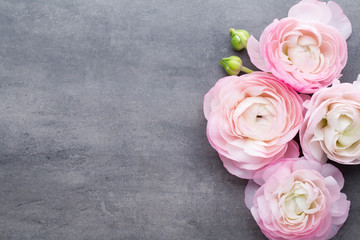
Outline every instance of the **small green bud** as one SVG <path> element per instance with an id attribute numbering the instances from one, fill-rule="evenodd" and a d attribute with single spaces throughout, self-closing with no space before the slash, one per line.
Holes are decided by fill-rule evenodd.
<path id="1" fill-rule="evenodd" d="M 231 38 L 231 42 L 234 49 L 239 51 L 247 46 L 247 42 L 250 36 L 248 32 L 245 30 L 236 30 L 232 28 L 230 28 L 229 31 Z"/>
<path id="2" fill-rule="evenodd" d="M 235 56 L 230 56 L 232 57 L 224 58 L 219 62 L 222 66 L 223 66 L 225 70 L 228 74 L 229 75 L 237 75 L 241 72 L 242 66 L 242 61 L 239 57 Z"/>
<path id="3" fill-rule="evenodd" d="M 228 75 L 237 75 L 242 71 L 246 73 L 250 73 L 253 72 L 252 70 L 243 66 L 242 61 L 239 57 L 235 56 L 230 56 L 232 57 L 224 58 L 219 62 L 224 68 Z"/>

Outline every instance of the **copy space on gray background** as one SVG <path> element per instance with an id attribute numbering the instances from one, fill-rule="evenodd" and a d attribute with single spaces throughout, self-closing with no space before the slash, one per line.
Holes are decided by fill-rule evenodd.
<path id="1" fill-rule="evenodd" d="M 274 18 L 286 17 L 288 9 L 297 1 L 280 0 L 274 1 L 248 0 L 240 1 L 144 0 L 140 1 L 126 0 L 0 0 L 0 239 L 243 239 L 252 240 L 265 239 L 242 200 L 247 181 L 236 178 L 225 170 L 215 151 L 209 146 L 205 133 L 206 122 L 202 110 L 203 95 L 226 73 L 217 62 L 223 57 L 238 54 L 232 50 L 228 34 L 228 27 L 248 29 L 256 38 Z M 360 216 L 360 166 L 344 167 L 340 166 L 346 181 L 344 191 L 352 202 L 349 218 L 335 239 L 358 239 Z M 349 59 L 341 81 L 353 82 L 360 71 L 359 60 L 360 21 L 358 3 L 354 1 L 337 0 L 353 24 L 353 33 L 348 41 Z M 240 54 L 246 66 L 252 67 L 244 50 Z"/>

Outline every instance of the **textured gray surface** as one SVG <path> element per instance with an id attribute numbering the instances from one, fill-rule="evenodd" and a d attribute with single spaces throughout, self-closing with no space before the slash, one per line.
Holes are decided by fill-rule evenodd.
<path id="1" fill-rule="evenodd" d="M 255 240 L 264 238 L 245 206 L 243 200 L 246 182 L 231 175 L 224 169 L 216 153 L 208 144 L 205 134 L 206 123 L 202 111 L 203 96 L 217 80 L 226 75 L 217 62 L 221 58 L 236 54 L 230 47 L 227 29 L 231 27 L 247 29 L 258 38 L 264 27 L 275 18 L 285 17 L 290 6 L 298 1 L 265 1 L 257 0 L 235 1 L 113 0 L 0 0 L 0 239 L 242 239 Z M 360 232 L 358 225 L 360 221 L 360 181 L 359 167 L 341 167 L 346 180 L 344 191 L 352 202 L 350 217 L 335 239 L 358 239 Z M 353 34 L 348 41 L 349 59 L 342 80 L 352 82 L 360 71 L 358 62 L 360 31 L 357 2 L 341 0 L 340 4 L 353 23 Z M 246 65 L 250 66 L 246 53 L 240 53 Z"/>

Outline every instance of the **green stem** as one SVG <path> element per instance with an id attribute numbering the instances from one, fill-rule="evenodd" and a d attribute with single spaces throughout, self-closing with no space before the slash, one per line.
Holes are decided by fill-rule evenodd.
<path id="1" fill-rule="evenodd" d="M 241 69 L 241 71 L 242 71 L 246 73 L 251 73 L 254 71 L 250 69 L 243 66 Z"/>

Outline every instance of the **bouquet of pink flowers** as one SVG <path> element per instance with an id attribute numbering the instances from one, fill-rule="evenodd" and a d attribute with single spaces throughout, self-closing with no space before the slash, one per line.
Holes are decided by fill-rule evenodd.
<path id="1" fill-rule="evenodd" d="M 303 0 L 289 9 L 288 18 L 276 19 L 265 28 L 258 41 L 245 30 L 230 29 L 231 42 L 235 50 L 247 49 L 251 62 L 261 71 L 253 71 L 243 66 L 241 59 L 236 56 L 222 59 L 220 63 L 230 76 L 220 79 L 204 97 L 204 114 L 207 121 L 206 134 L 211 145 L 217 151 L 224 166 L 230 173 L 240 178 L 250 179 L 245 191 L 245 203 L 263 233 L 270 239 L 316 239 L 320 240 L 333 238 L 348 217 L 350 202 L 341 190 L 344 185 L 344 179 L 340 171 L 333 165 L 326 163 L 327 159 L 343 164 L 351 165 L 360 163 L 360 80 L 351 83 L 340 83 L 339 79 L 347 61 L 347 46 L 346 39 L 351 35 L 352 29 L 351 23 L 339 5 L 331 1 L 327 3 L 316 0 Z M 304 156 L 300 157 L 299 145 L 293 138 L 299 133 L 300 145 Z M 242 71 L 247 74 L 236 76 Z"/>

